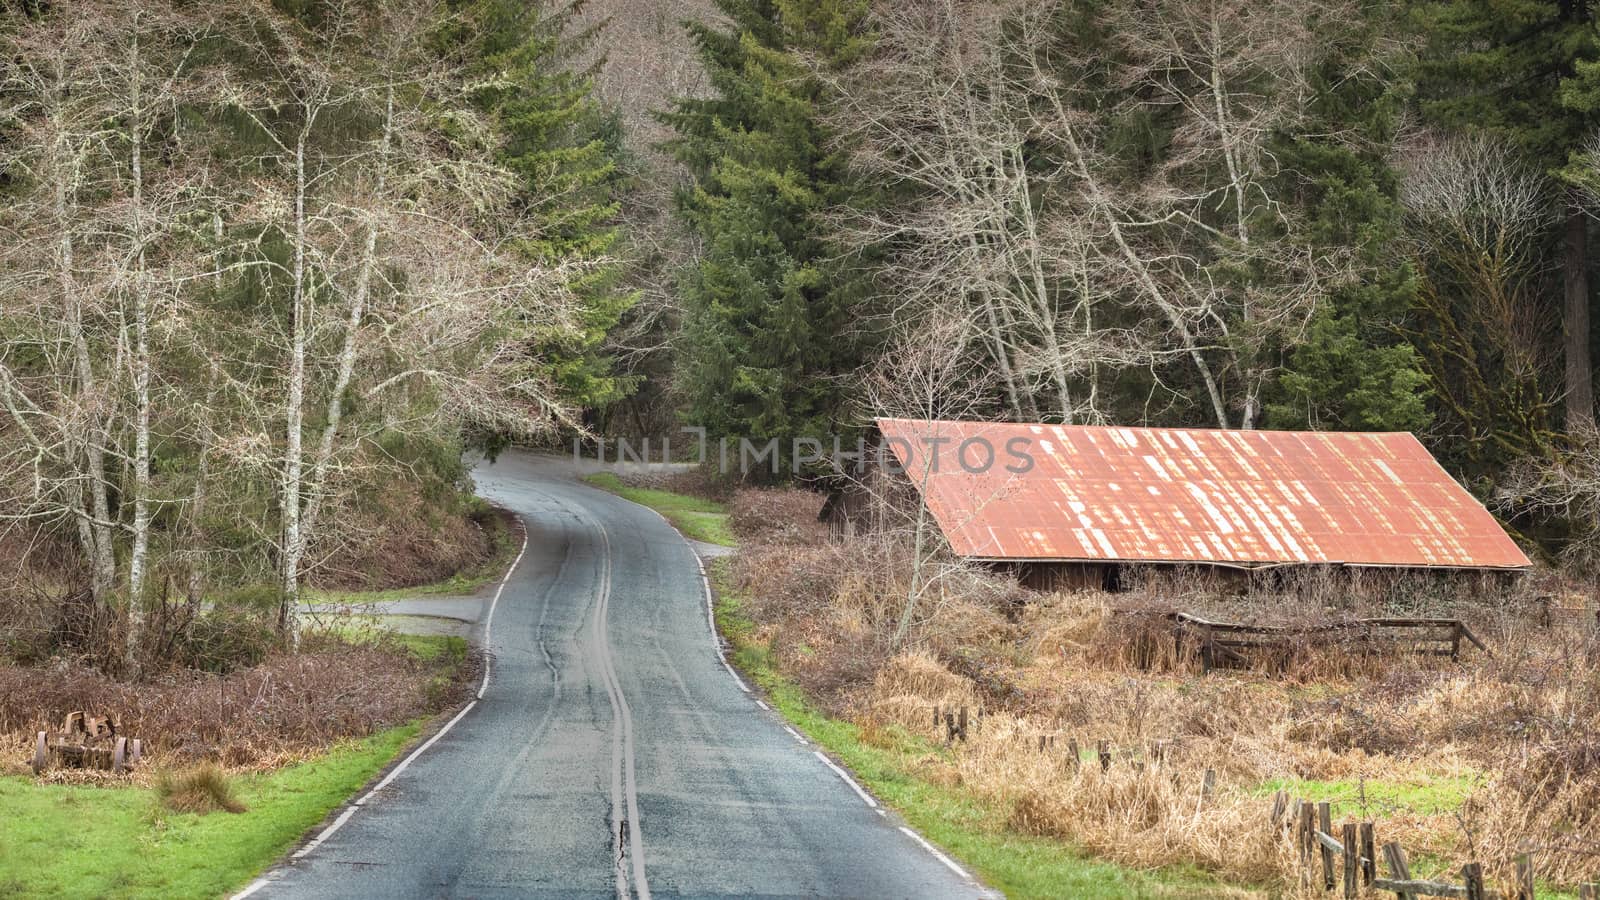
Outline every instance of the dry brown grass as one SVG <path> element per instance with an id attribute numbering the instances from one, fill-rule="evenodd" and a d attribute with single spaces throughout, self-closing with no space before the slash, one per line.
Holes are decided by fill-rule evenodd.
<path id="1" fill-rule="evenodd" d="M 1528 588 L 1481 579 L 1423 579 L 1310 572 L 1228 582 L 1192 574 L 1138 573 L 1130 592 L 1039 595 L 992 574 L 947 562 L 933 568 L 935 581 L 908 640 L 897 648 L 889 639 L 904 603 L 912 556 L 891 537 L 839 542 L 747 539 L 732 568 L 751 615 L 782 670 L 831 710 L 859 724 L 863 741 L 894 747 L 893 729 L 943 741 L 931 718 L 934 706 L 985 709 L 968 742 L 905 761 L 923 779 L 975 793 L 1018 833 L 1057 838 L 1112 861 L 1139 868 L 1183 864 L 1299 897 L 1299 865 L 1288 844 L 1268 826 L 1271 781 L 1298 780 L 1350 785 L 1356 798 L 1335 804 L 1335 816 L 1377 820 L 1381 840 L 1397 840 L 1415 857 L 1434 858 L 1456 871 L 1467 860 L 1482 861 L 1492 878 L 1508 878 L 1515 854 L 1532 850 L 1540 877 L 1564 885 L 1600 873 L 1600 840 L 1587 837 L 1600 820 L 1600 641 L 1592 627 L 1541 628 Z M 1192 650 L 1178 650 L 1166 614 L 1179 609 L 1224 620 L 1303 626 L 1357 617 L 1422 616 L 1461 618 L 1490 645 L 1492 655 L 1469 650 L 1460 661 L 1307 640 L 1261 669 L 1201 674 Z M 1072 737 L 1087 750 L 1102 739 L 1115 748 L 1112 770 L 1073 766 L 1064 749 Z M 1202 807 L 1198 782 L 1206 768 L 1216 771 L 1217 790 Z M 1439 784 L 1451 785 L 1441 806 L 1415 799 Z M 1171 742 L 1160 764 L 1147 757 L 1153 741 Z M 1041 753 L 1039 736 L 1056 739 Z"/>

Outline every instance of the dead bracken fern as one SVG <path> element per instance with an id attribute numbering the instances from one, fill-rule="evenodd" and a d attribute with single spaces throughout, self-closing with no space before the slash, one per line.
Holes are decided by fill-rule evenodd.
<path id="1" fill-rule="evenodd" d="M 213 762 L 230 769 L 260 769 L 295 760 L 344 738 L 361 737 L 448 707 L 459 700 L 477 665 L 475 661 L 450 672 L 448 661 L 422 661 L 398 645 L 383 643 L 358 646 L 310 635 L 298 654 L 279 653 L 254 667 L 220 675 L 191 671 L 172 672 L 150 682 L 127 683 L 78 665 L 63 662 L 49 669 L 0 665 L 0 747 L 7 759 L 25 761 L 35 732 L 55 728 L 66 713 L 77 710 L 116 717 L 125 733 L 143 739 L 148 770 Z M 77 770 L 51 770 L 46 775 L 54 781 L 90 781 L 99 776 Z"/>

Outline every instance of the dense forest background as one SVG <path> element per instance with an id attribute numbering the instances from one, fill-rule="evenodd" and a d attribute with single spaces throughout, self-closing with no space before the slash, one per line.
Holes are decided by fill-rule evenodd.
<path id="1" fill-rule="evenodd" d="M 399 558 L 450 563 L 472 539 L 462 452 L 588 436 L 672 434 L 683 423 L 754 440 L 857 435 L 873 414 L 1236 428 L 1407 430 L 1550 559 L 1588 566 L 1600 517 L 1600 442 L 1595 435 L 1592 217 L 1600 210 L 1600 23 L 1583 0 L 1466 0 L 1462 2 L 1025 0 L 1018 2 L 815 0 L 397 0 L 4 1 L 0 6 L 0 500 L 6 581 L 117 634 L 130 667 L 174 606 L 196 618 L 225 596 L 258 597 L 290 634 L 302 584 L 364 578 Z M 389 580 L 426 578 L 426 563 Z"/>

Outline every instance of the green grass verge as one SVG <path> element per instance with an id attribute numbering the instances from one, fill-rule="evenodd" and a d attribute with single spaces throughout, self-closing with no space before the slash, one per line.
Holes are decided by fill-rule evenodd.
<path id="1" fill-rule="evenodd" d="M 152 788 L 40 785 L 25 777 L 0 777 L 0 821 L 5 822 L 0 840 L 0 897 L 62 897 L 198 898 L 224 896 L 249 882 L 311 828 L 361 787 L 419 733 L 422 722 L 415 722 L 340 745 L 315 759 L 276 771 L 235 779 L 236 795 L 248 806 L 244 813 L 179 814 L 160 807 Z"/>
<path id="2" fill-rule="evenodd" d="M 583 480 L 587 483 L 660 512 L 681 532 L 691 539 L 729 547 L 736 546 L 736 542 L 728 525 L 725 507 L 715 501 L 667 491 L 626 486 L 614 473 L 603 472 L 586 476 Z"/>
<path id="3" fill-rule="evenodd" d="M 1083 898 L 1087 900 L 1123 900 L 1127 898 L 1201 897 L 1240 893 L 1199 871 L 1179 868 L 1145 872 L 1097 861 L 1059 842 L 1017 835 L 1005 829 L 1002 814 L 969 792 L 928 782 L 917 777 L 911 763 L 927 754 L 948 752 L 939 745 L 897 729 L 870 744 L 862 740 L 858 726 L 829 717 L 810 704 L 798 688 L 777 672 L 766 645 L 754 638 L 754 626 L 741 610 L 736 593 L 729 589 L 722 560 L 711 566 L 717 591 L 716 614 L 718 627 L 732 647 L 731 662 L 765 690 L 769 703 L 808 737 L 843 763 L 875 796 L 895 810 L 921 834 L 976 871 L 983 880 L 1012 898 Z"/>
<path id="4" fill-rule="evenodd" d="M 1267 796 L 1281 789 L 1293 797 L 1337 803 L 1341 809 L 1371 816 L 1382 815 L 1403 811 L 1425 814 L 1449 813 L 1458 810 L 1473 791 L 1482 786 L 1483 777 L 1475 774 L 1432 777 L 1423 774 L 1405 781 L 1387 780 L 1341 780 L 1325 781 L 1294 779 L 1275 779 L 1262 784 L 1260 792 Z"/>

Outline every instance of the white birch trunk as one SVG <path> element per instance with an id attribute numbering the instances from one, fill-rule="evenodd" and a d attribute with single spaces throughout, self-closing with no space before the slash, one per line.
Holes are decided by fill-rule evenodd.
<path id="1" fill-rule="evenodd" d="M 279 629 L 297 648 L 300 568 L 303 546 L 301 529 L 302 431 L 304 408 L 306 347 L 309 328 L 305 278 L 306 232 L 305 205 L 306 184 L 305 157 L 307 134 L 303 129 L 295 145 L 295 179 L 292 314 L 289 372 L 285 403 L 285 453 L 280 485 L 280 501 L 282 509 L 281 590 Z"/>
<path id="2" fill-rule="evenodd" d="M 371 281 L 376 262 L 377 222 L 368 222 L 356 286 L 347 313 L 344 337 L 340 352 L 337 371 L 325 414 L 325 422 L 313 460 L 309 481 L 311 491 L 302 522 L 302 540 L 309 540 L 314 531 L 326 490 L 328 471 L 342 419 L 344 395 L 352 379 L 360 347 L 360 327 L 370 297 Z M 381 141 L 374 198 L 381 203 L 386 184 L 388 159 L 392 141 L 394 118 L 394 93 L 392 83 L 386 94 L 384 130 Z"/>
<path id="3" fill-rule="evenodd" d="M 135 425 L 133 522 L 132 546 L 129 559 L 129 584 L 126 657 L 131 668 L 137 666 L 137 649 L 144 631 L 143 603 L 149 540 L 151 365 L 149 342 L 149 287 L 145 269 L 142 142 L 143 127 L 137 14 L 130 52 L 131 101 L 130 122 L 133 233 L 135 266 L 133 286 L 134 354 L 133 374 L 136 408 Z"/>
<path id="4" fill-rule="evenodd" d="M 97 604 L 108 601 L 114 588 L 115 565 L 104 459 L 105 427 L 97 396 L 98 382 L 93 367 L 85 330 L 84 312 L 75 277 L 75 254 L 70 207 L 75 164 L 64 137 L 58 137 L 55 149 L 55 178 L 53 204 L 60 235 L 58 250 L 58 278 L 77 379 L 78 400 L 84 407 L 84 425 L 81 437 L 82 469 L 79 481 L 85 484 L 84 507 L 77 512 L 84 520 L 80 525 L 80 537 L 90 564 L 92 598 Z M 65 84 L 65 73 L 58 61 L 56 73 L 57 84 Z"/>

